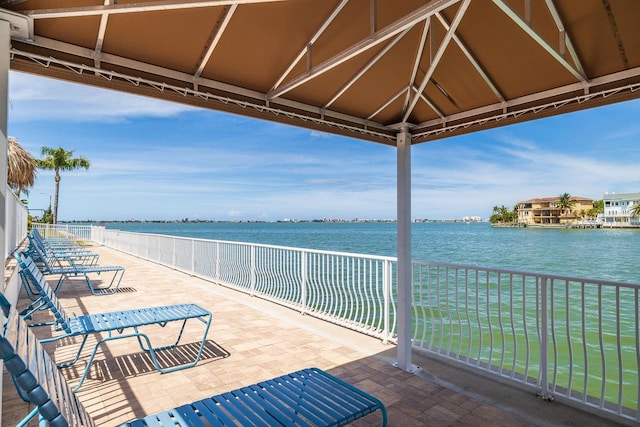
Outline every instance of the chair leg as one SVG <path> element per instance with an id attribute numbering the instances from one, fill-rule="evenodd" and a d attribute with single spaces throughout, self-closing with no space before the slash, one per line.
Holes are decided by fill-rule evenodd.
<path id="1" fill-rule="evenodd" d="M 54 289 L 54 293 L 57 295 L 59 292 L 64 282 L 68 277 L 66 274 L 62 274 Z"/>
<path id="2" fill-rule="evenodd" d="M 21 317 L 22 316 L 26 319 L 31 319 L 31 315 L 35 312 L 37 311 L 44 310 L 46 305 L 46 303 L 40 298 L 35 300 L 28 306 L 19 313 Z"/>
<path id="3" fill-rule="evenodd" d="M 117 292 L 124 274 L 124 269 L 116 271 L 111 280 L 109 285 L 104 287 L 94 287 L 93 283 L 86 272 L 84 275 L 88 286 L 92 294 L 97 296 L 106 295 L 110 295 Z"/>

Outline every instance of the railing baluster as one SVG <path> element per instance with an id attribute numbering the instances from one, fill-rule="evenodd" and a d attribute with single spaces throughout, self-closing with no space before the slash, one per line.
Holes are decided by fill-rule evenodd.
<path id="1" fill-rule="evenodd" d="M 505 356 L 505 329 L 503 324 L 502 293 L 502 275 L 498 272 L 497 279 L 497 306 L 498 308 L 497 313 L 498 321 L 500 332 L 501 346 L 499 367 L 498 370 L 501 375 L 503 373 Z"/>
<path id="2" fill-rule="evenodd" d="M 516 367 L 516 363 L 518 356 L 518 342 L 515 323 L 515 312 L 514 312 L 516 305 L 514 299 L 515 292 L 514 291 L 513 274 L 509 274 L 509 318 L 511 330 L 511 338 L 513 343 L 513 347 L 511 369 L 511 373 L 510 377 L 513 379 L 515 377 Z"/>
<path id="3" fill-rule="evenodd" d="M 301 279 L 300 283 L 301 287 L 301 313 L 305 314 L 307 311 L 307 298 L 308 278 L 308 274 L 307 259 L 308 255 L 307 251 L 301 251 Z"/>
<path id="4" fill-rule="evenodd" d="M 585 366 L 589 366 L 589 354 L 587 345 L 586 326 L 586 307 L 585 288 L 585 284 L 583 281 L 581 284 L 581 306 L 582 338 L 583 346 L 584 362 Z M 586 403 L 588 395 L 589 374 L 589 370 L 585 368 L 583 380 L 584 384 L 582 392 L 582 403 Z"/>
<path id="5" fill-rule="evenodd" d="M 541 389 L 539 396 L 544 399 L 549 399 L 551 395 L 549 389 L 549 385 L 548 374 L 549 370 L 548 355 L 548 333 L 549 329 L 548 318 L 548 301 L 547 278 L 542 276 L 540 286 L 540 309 L 541 313 L 539 329 L 540 329 L 540 382 Z"/>
<path id="6" fill-rule="evenodd" d="M 598 287 L 598 329 L 599 343 L 601 359 L 601 390 L 599 398 L 600 406 L 602 408 L 604 404 L 604 399 L 606 388 L 606 380 L 607 376 L 606 363 L 606 356 L 604 344 L 603 322 L 602 291 L 602 287 Z"/>
<path id="7" fill-rule="evenodd" d="M 390 314 L 391 284 L 391 263 L 388 259 L 383 262 L 383 300 L 384 298 L 383 305 L 384 326 L 383 337 L 383 342 L 387 344 L 392 333 L 390 326 Z"/>
<path id="8" fill-rule="evenodd" d="M 553 351 L 554 358 L 553 359 L 553 378 L 551 382 L 551 392 L 556 392 L 558 369 L 558 350 L 556 332 L 556 324 L 555 317 L 556 319 L 555 296 L 555 280 L 551 279 L 550 282 L 550 300 L 549 298 L 550 306 L 550 323 L 549 330 L 551 331 L 551 335 L 552 343 L 551 348 Z"/>
<path id="9" fill-rule="evenodd" d="M 621 325 L 620 296 L 620 288 L 616 286 L 615 290 L 616 298 L 616 342 L 617 346 L 618 366 L 618 402 L 617 409 L 618 413 L 622 413 L 622 404 L 623 386 L 624 382 L 623 377 L 623 363 L 622 356 L 621 333 Z"/>

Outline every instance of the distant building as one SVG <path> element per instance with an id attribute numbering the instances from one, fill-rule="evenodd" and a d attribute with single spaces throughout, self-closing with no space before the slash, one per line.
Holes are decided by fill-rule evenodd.
<path id="1" fill-rule="evenodd" d="M 535 198 L 517 203 L 518 213 L 518 222 L 522 224 L 569 224 L 573 222 L 582 220 L 582 211 L 587 211 L 593 207 L 594 200 L 588 198 L 576 196 L 571 196 L 570 200 L 574 202 L 574 206 L 570 209 L 562 211 L 558 205 L 559 197 L 551 197 Z"/>
<path id="2" fill-rule="evenodd" d="M 636 204 L 640 202 L 640 193 L 622 193 L 618 194 L 614 193 L 607 193 L 603 196 L 604 208 L 604 212 L 602 219 L 605 225 L 610 224 L 625 224 L 638 226 L 640 223 L 640 218 L 630 216 L 632 207 Z"/>

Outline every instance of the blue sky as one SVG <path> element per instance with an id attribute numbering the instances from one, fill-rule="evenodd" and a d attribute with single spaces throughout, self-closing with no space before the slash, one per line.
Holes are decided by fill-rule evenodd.
<path id="1" fill-rule="evenodd" d="M 181 219 L 239 220 L 243 219 L 396 218 L 396 155 L 393 147 L 237 116 L 11 72 L 9 98 L 9 133 L 37 159 L 42 146 L 62 147 L 90 160 L 91 168 L 61 174 L 59 220 Z M 494 205 L 512 206 L 521 200 L 565 193 L 599 199 L 607 192 L 639 192 L 640 186 L 640 101 L 634 101 L 413 146 L 412 218 L 446 219 L 473 216 L 490 217 Z M 31 209 L 46 208 L 54 191 L 53 172 L 41 170 L 27 200 Z"/>

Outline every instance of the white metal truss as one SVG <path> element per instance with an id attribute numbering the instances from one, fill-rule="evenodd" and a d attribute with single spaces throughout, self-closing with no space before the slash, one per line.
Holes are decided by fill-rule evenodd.
<path id="1" fill-rule="evenodd" d="M 272 99 L 280 97 L 286 93 L 334 68 L 367 50 L 368 50 L 404 31 L 425 20 L 434 14 L 461 0 L 439 0 L 430 2 L 384 28 L 372 34 L 368 37 L 320 64 L 309 69 L 302 75 L 282 85 L 278 88 L 268 93 L 268 98 Z"/>
<path id="2" fill-rule="evenodd" d="M 477 60 L 457 34 L 454 33 L 452 37 L 458 46 L 478 73 L 500 101 L 504 103 L 505 99 L 495 84 L 484 69 L 480 65 Z M 441 13 L 437 13 L 436 16 L 444 27 L 446 31 L 449 31 L 450 25 Z"/>
<path id="3" fill-rule="evenodd" d="M 536 42 L 560 64 L 572 74 L 578 81 L 586 82 L 587 79 L 583 71 L 577 69 L 570 63 L 546 41 L 523 19 L 505 3 L 501 0 L 493 0 L 494 4 L 519 26 L 520 28 Z"/>
<path id="4" fill-rule="evenodd" d="M 116 4 L 106 4 L 102 6 L 96 6 L 78 7 L 32 10 L 21 11 L 21 13 L 34 19 L 66 18 L 71 17 L 92 16 L 108 14 L 119 14 L 134 13 L 158 11 L 215 7 L 247 4 L 280 2 L 286 0 L 188 0 L 184 1 L 176 0 L 160 0 L 140 3 Z"/>
<path id="5" fill-rule="evenodd" d="M 549 109 L 557 109 L 572 104 L 580 104 L 600 97 L 605 98 L 625 92 L 635 92 L 640 90 L 640 83 L 636 83 L 604 90 L 591 90 L 582 95 L 525 108 L 516 108 L 521 105 L 525 105 L 535 100 L 549 99 L 561 94 L 574 92 L 584 88 L 583 84 L 577 83 L 548 91 L 511 100 L 504 103 L 500 103 L 463 113 L 448 116 L 438 120 L 423 123 L 415 127 L 411 139 L 422 140 L 429 137 L 457 131 L 463 129 L 484 124 L 493 121 L 499 121 L 510 118 L 516 118 L 528 114 L 537 114 Z M 634 77 L 640 77 L 640 67 L 591 80 L 591 86 L 600 86 L 610 82 L 619 81 Z M 489 113 L 493 111 L 495 113 L 480 119 L 468 119 L 475 116 Z M 506 108 L 513 107 L 511 111 L 497 112 L 502 106 Z M 425 128 L 431 128 L 426 131 L 419 131 Z"/>
<path id="6" fill-rule="evenodd" d="M 237 4 L 234 4 L 225 8 L 221 21 L 215 28 L 210 41 L 206 47 L 205 52 L 201 60 L 193 77 L 195 79 L 199 78 L 218 44 L 225 30 L 237 8 Z"/>
<path id="7" fill-rule="evenodd" d="M 108 18 L 109 17 L 107 14 L 103 14 L 100 19 L 98 34 L 96 42 L 94 61 L 96 68 L 100 68 L 100 58 L 107 26 Z M 106 5 L 113 4 L 114 0 L 105 0 L 104 3 Z"/>
<path id="8" fill-rule="evenodd" d="M 44 56 L 11 48 L 10 52 L 12 60 L 17 56 L 29 59 L 45 67 L 49 67 L 53 64 L 66 68 L 78 74 L 82 74 L 86 72 L 93 73 L 108 80 L 116 79 L 123 82 L 127 82 L 135 86 L 145 85 L 161 92 L 172 92 L 185 97 L 191 96 L 206 101 L 216 101 L 226 104 L 234 104 L 244 109 L 251 108 L 261 112 L 268 112 L 275 115 L 280 115 L 291 118 L 349 131 L 355 134 L 369 135 L 377 139 L 388 140 L 390 144 L 395 142 L 395 136 L 385 131 L 385 127 L 379 124 L 340 113 L 323 111 L 318 108 L 291 101 L 280 102 L 281 105 L 303 111 L 307 111 L 308 113 L 290 111 L 282 108 L 277 108 L 257 102 L 248 101 L 197 90 L 187 86 L 183 87 L 106 70 Z"/>
<path id="9" fill-rule="evenodd" d="M 328 108 L 330 106 L 355 83 L 392 48 L 409 32 L 410 28 L 408 28 L 399 34 L 390 42 L 370 61 L 347 82 L 331 99 L 325 106 L 324 108 Z"/>
<path id="10" fill-rule="evenodd" d="M 290 64 L 272 88 L 271 92 L 275 91 L 278 88 L 293 69 L 306 54 L 309 58 L 311 55 L 311 50 L 313 45 L 339 14 L 341 10 L 345 7 L 349 0 L 342 0 L 340 4 L 335 8 L 327 19 L 323 23 L 311 39 L 307 42 L 302 50 Z"/>
<path id="11" fill-rule="evenodd" d="M 118 79 L 136 85 L 144 84 L 162 91 L 170 90 L 183 95 L 218 101 L 330 126 L 369 135 L 375 139 L 394 142 L 392 135 L 399 126 L 408 126 L 414 134 L 411 139 L 420 141 L 444 133 L 524 114 L 535 114 L 545 110 L 588 101 L 598 96 L 606 97 L 613 93 L 638 90 L 637 84 L 604 91 L 599 86 L 640 77 L 640 67 L 591 80 L 587 79 L 583 66 L 553 1 L 544 0 L 558 31 L 557 43 L 550 43 L 533 30 L 530 0 L 525 1 L 523 17 L 502 0 L 491 1 L 526 34 L 575 78 L 575 83 L 513 99 L 506 99 L 488 71 L 481 66 L 479 58 L 468 48 L 456 30 L 471 0 L 434 0 L 381 29 L 376 29 L 377 15 L 376 0 L 370 0 L 370 35 L 320 64 L 313 65 L 312 49 L 317 40 L 322 36 L 347 5 L 349 0 L 340 1 L 275 81 L 269 92 L 265 93 L 201 77 L 239 4 L 278 2 L 284 0 L 162 0 L 140 3 L 118 4 L 113 0 L 103 0 L 105 5 L 21 12 L 0 11 L 0 18 L 10 21 L 12 38 L 66 54 L 93 62 L 93 67 L 12 49 L 12 55 L 28 58 L 46 67 L 56 64 L 80 74 L 87 71 L 108 79 Z M 198 8 L 224 7 L 219 20 L 212 28 L 209 42 L 203 47 L 201 55 L 190 74 L 102 52 L 102 47 L 110 14 Z M 418 25 L 423 26 L 408 80 L 364 119 L 329 109 L 388 52 L 404 36 Z M 496 102 L 448 116 L 424 93 L 428 83 L 434 84 L 447 96 L 446 92 L 432 78 L 451 41 L 455 42 L 468 61 L 495 96 Z M 387 41 L 387 45 L 343 84 L 322 108 L 285 98 L 287 93 L 362 53 Z M 100 16 L 100 23 L 94 50 L 33 35 L 33 20 L 77 16 Z M 418 85 L 416 81 L 428 41 L 435 44 L 434 37 L 427 39 L 436 18 L 447 32 L 440 46 L 431 46 L 429 67 Z M 402 106 L 399 123 L 386 126 L 374 120 L 394 102 Z M 409 118 L 419 102 L 434 112 L 439 117 L 420 123 L 408 123 Z M 101 64 L 109 64 L 156 76 L 144 79 L 101 69 Z M 306 56 L 308 64 L 306 72 L 292 78 L 291 73 Z M 442 12 L 449 7 L 459 3 L 453 22 L 449 23 Z M 173 86 L 162 81 L 181 81 Z M 563 100 L 546 102 L 559 97 Z M 573 96 L 580 91 L 584 96 Z"/>
<path id="12" fill-rule="evenodd" d="M 424 24 L 423 29 L 418 47 L 416 53 L 412 70 L 411 76 L 409 82 L 409 87 L 414 87 L 416 78 L 420 63 L 422 57 L 428 34 L 431 30 L 431 17 L 428 17 Z M 408 106 L 409 102 L 411 98 L 411 91 L 407 91 L 407 95 L 403 107 L 402 112 L 403 116 Z"/>
<path id="13" fill-rule="evenodd" d="M 402 122 L 407 122 L 417 103 L 420 98 L 419 94 L 421 94 L 430 80 L 445 51 L 465 13 L 469 5 L 471 0 L 464 0 L 460 6 L 453 21 L 431 63 L 429 68 L 424 77 L 419 87 L 418 93 L 413 98 L 404 114 Z"/>
<path id="14" fill-rule="evenodd" d="M 566 34 L 565 28 L 563 23 L 552 0 L 546 0 L 546 4 L 557 27 L 559 32 L 559 47 L 558 51 L 562 56 L 565 52 L 565 48 L 567 50 L 578 71 L 582 75 L 586 75 L 585 71 L 568 34 Z"/>

